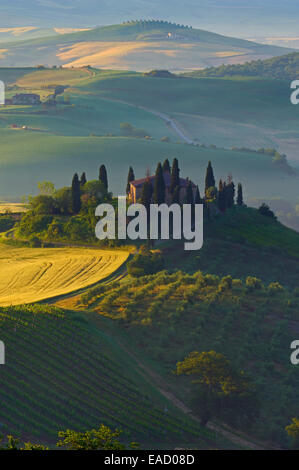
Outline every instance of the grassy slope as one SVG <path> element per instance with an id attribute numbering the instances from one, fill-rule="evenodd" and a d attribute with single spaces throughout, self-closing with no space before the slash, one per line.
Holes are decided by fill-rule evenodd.
<path id="1" fill-rule="evenodd" d="M 223 36 L 205 31 L 194 29 L 180 28 L 175 25 L 163 25 L 155 23 L 151 23 L 144 25 L 138 24 L 126 24 L 101 27 L 86 31 L 15 42 L 2 43 L 4 52 L 1 58 L 2 65 L 32 65 L 33 63 L 66 64 L 86 65 L 91 64 L 101 68 L 113 65 L 117 68 L 141 70 L 153 68 L 165 64 L 175 70 L 191 70 L 196 62 L 197 67 L 226 62 L 238 55 L 243 61 L 250 58 L 275 56 L 284 54 L 293 50 L 272 46 L 259 44 L 249 41 Z M 101 56 L 101 45 L 107 50 Z M 173 36 L 170 40 L 168 36 L 170 32 Z M 95 50 L 92 46 L 97 42 Z M 71 49 L 76 51 L 70 54 Z M 118 48 L 122 49 L 120 54 Z"/>
<path id="2" fill-rule="evenodd" d="M 235 208 L 211 223 L 206 222 L 204 229 L 204 245 L 202 249 L 195 257 L 193 253 L 184 251 L 181 243 L 171 244 L 165 248 L 168 269 L 178 268 L 191 273 L 200 270 L 204 272 L 223 276 L 228 275 L 245 280 L 247 276 L 255 276 L 267 283 L 278 281 L 284 286 L 288 288 L 298 287 L 299 271 L 298 259 L 299 255 L 299 238 L 298 233 L 284 226 L 277 221 L 258 214 L 256 210 L 248 208 L 239 209 Z"/>
<path id="3" fill-rule="evenodd" d="M 1 407 L 0 414 L 2 426 L 1 431 L 18 434 L 24 438 L 42 442 L 54 442 L 58 430 L 69 428 L 82 430 L 94 427 L 102 423 L 123 429 L 125 440 L 136 440 L 147 446 L 164 447 L 187 443 L 203 448 L 210 445 L 215 436 L 200 429 L 198 425 L 180 414 L 140 373 L 137 365 L 133 363 L 129 355 L 117 345 L 114 339 L 91 323 L 86 315 L 67 313 L 55 308 L 44 306 L 30 306 L 17 308 L 0 309 L 0 335 L 6 346 L 6 365 L 2 368 L 0 382 Z M 218 441 L 217 447 L 223 445 Z"/>
<path id="4" fill-rule="evenodd" d="M 246 208 L 231 211 L 205 228 L 206 245 L 196 256 L 186 253 L 177 245 L 168 244 L 165 253 L 168 269 L 179 269 L 193 273 L 200 270 L 222 276 L 229 274 L 242 279 L 244 285 L 214 296 L 218 284 L 196 290 L 196 277 L 190 278 L 186 275 L 174 274 L 171 279 L 164 275 L 128 281 L 122 286 L 108 289 L 103 297 L 91 297 L 90 308 L 110 317 L 122 319 L 120 325 L 125 325 L 136 347 L 142 347 L 144 361 L 150 361 L 152 367 L 160 372 L 183 400 L 187 401 L 186 382 L 174 379 L 171 372 L 176 362 L 193 350 L 216 350 L 225 354 L 237 367 L 242 368 L 254 377 L 261 402 L 261 417 L 250 432 L 264 439 L 286 444 L 284 427 L 293 415 L 297 415 L 299 410 L 296 395 L 299 378 L 297 369 L 291 366 L 289 359 L 289 347 L 298 331 L 298 299 L 292 291 L 292 287 L 298 287 L 298 277 L 299 235 L 275 221 L 258 215 L 255 210 Z M 244 281 L 248 275 L 260 277 L 266 286 L 271 282 L 279 280 L 286 289 L 280 293 L 274 294 L 266 288 L 260 291 L 246 292 Z"/>

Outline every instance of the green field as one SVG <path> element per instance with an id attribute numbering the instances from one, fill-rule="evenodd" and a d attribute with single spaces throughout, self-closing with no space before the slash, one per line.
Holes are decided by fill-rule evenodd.
<path id="1" fill-rule="evenodd" d="M 17 91 L 36 92 L 46 95 L 52 93 L 56 84 L 67 86 L 64 95 L 57 97 L 58 104 L 65 99 L 70 104 L 59 104 L 55 107 L 33 106 L 8 106 L 0 110 L 1 159 L 0 196 L 13 198 L 36 191 L 37 182 L 45 179 L 52 180 L 58 186 L 68 185 L 74 172 L 87 171 L 89 179 L 96 176 L 100 163 L 106 164 L 109 173 L 110 189 L 116 193 L 122 193 L 129 164 L 133 166 L 137 177 L 142 177 L 148 167 L 154 172 L 157 161 L 167 158 L 179 157 L 183 175 L 190 175 L 202 187 L 204 170 L 208 160 L 212 160 L 217 177 L 225 178 L 230 171 L 234 178 L 243 182 L 247 198 L 281 198 L 296 203 L 298 197 L 297 178 L 291 177 L 272 166 L 271 157 L 247 152 L 233 152 L 219 148 L 199 148 L 184 144 L 183 139 L 167 121 L 168 118 L 175 120 L 184 134 L 201 144 L 215 144 L 219 147 L 229 147 L 233 145 L 252 148 L 265 147 L 276 147 L 282 151 L 286 151 L 291 159 L 297 155 L 297 146 L 299 118 L 296 107 L 289 104 L 289 85 L 285 82 L 266 80 L 234 80 L 182 78 L 178 79 L 153 78 L 130 72 L 102 71 L 87 68 L 75 70 L 42 70 L 24 75 L 24 69 L 10 69 L 17 84 L 7 91 L 9 97 Z M 152 140 L 123 137 L 120 122 L 128 122 L 138 129 L 144 129 Z M 159 142 L 163 136 L 167 136 L 171 142 Z M 169 117 L 164 119 L 153 113 L 161 113 Z M 9 74 L 8 69 L 3 72 Z"/>
<path id="2" fill-rule="evenodd" d="M 6 432 L 39 442 L 56 442 L 57 431 L 67 429 L 85 430 L 96 427 L 101 423 L 124 430 L 124 439 L 128 441 L 135 440 L 147 446 L 166 447 L 184 443 L 201 448 L 211 445 L 221 445 L 214 434 L 201 429 L 196 422 L 183 415 L 142 376 L 137 365 L 115 340 L 95 325 L 89 316 L 63 311 L 54 307 L 40 306 L 0 308 L 0 335 L 6 346 L 6 365 L 1 372 L 0 384 L 1 408 L 0 412 L 1 432 Z"/>
<path id="3" fill-rule="evenodd" d="M 171 384 L 176 393 L 185 403 L 189 403 L 188 381 L 173 377 L 173 370 L 176 363 L 192 351 L 207 351 L 214 350 L 225 355 L 237 368 L 246 371 L 254 381 L 256 389 L 256 403 L 261 413 L 251 426 L 245 424 L 234 415 L 223 418 L 233 425 L 263 440 L 282 445 L 288 445 L 284 428 L 293 416 L 298 415 L 298 402 L 296 392 L 299 382 L 298 370 L 290 364 L 290 345 L 298 331 L 298 277 L 299 235 L 272 219 L 257 214 L 256 209 L 233 209 L 223 216 L 207 225 L 205 237 L 207 245 L 196 256 L 185 253 L 179 244 L 168 243 L 166 247 L 160 246 L 166 259 L 166 271 L 136 279 L 128 277 L 123 281 L 90 290 L 81 297 L 86 307 L 114 320 L 130 336 L 133 346 L 143 350 L 144 360 L 151 360 L 152 367 L 156 370 Z M 251 287 L 249 275 L 262 280 L 258 287 Z M 231 274 L 233 280 L 230 288 L 223 277 Z"/>

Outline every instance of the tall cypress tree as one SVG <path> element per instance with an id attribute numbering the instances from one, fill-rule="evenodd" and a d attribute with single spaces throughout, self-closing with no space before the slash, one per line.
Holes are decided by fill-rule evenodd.
<path id="1" fill-rule="evenodd" d="M 240 183 L 238 184 L 237 195 L 237 204 L 238 206 L 242 206 L 243 204 L 243 193 L 242 184 Z"/>
<path id="2" fill-rule="evenodd" d="M 187 184 L 186 193 L 186 204 L 194 205 L 194 200 L 193 193 L 192 184 L 190 180 L 189 180 Z"/>
<path id="3" fill-rule="evenodd" d="M 178 186 L 176 186 L 172 194 L 172 199 L 171 199 L 173 204 L 180 204 L 180 187 Z"/>
<path id="4" fill-rule="evenodd" d="M 207 191 L 210 187 L 214 187 L 215 185 L 215 181 L 214 174 L 212 166 L 211 161 L 209 161 L 206 173 L 205 182 L 205 191 Z"/>
<path id="5" fill-rule="evenodd" d="M 75 214 L 79 213 L 81 208 L 81 195 L 79 178 L 77 173 L 75 173 L 72 182 L 72 212 Z"/>
<path id="6" fill-rule="evenodd" d="M 167 158 L 164 162 L 162 167 L 163 171 L 163 172 L 167 172 L 170 173 L 171 171 L 169 161 Z"/>
<path id="7" fill-rule="evenodd" d="M 147 179 L 144 183 L 142 187 L 141 198 L 141 204 L 143 204 L 146 208 L 148 211 L 148 216 L 149 214 L 149 208 L 151 203 L 152 193 L 152 185 L 149 179 Z"/>
<path id="8" fill-rule="evenodd" d="M 132 167 L 130 165 L 127 181 L 126 194 L 128 195 L 130 192 L 130 183 L 135 180 L 135 177 L 134 172 Z"/>
<path id="9" fill-rule="evenodd" d="M 108 191 L 108 180 L 107 173 L 105 165 L 101 165 L 99 172 L 99 179 L 104 185 L 107 191 Z"/>
<path id="10" fill-rule="evenodd" d="M 226 192 L 225 187 L 223 184 L 222 180 L 220 179 L 219 183 L 218 196 L 218 207 L 221 212 L 225 212 L 226 206 Z"/>
<path id="11" fill-rule="evenodd" d="M 196 191 L 194 199 L 194 204 L 201 204 L 201 201 L 200 194 L 198 186 L 196 187 Z"/>
<path id="12" fill-rule="evenodd" d="M 86 174 L 87 173 L 83 172 L 80 179 L 80 185 L 81 187 L 85 185 L 87 181 Z"/>
<path id="13" fill-rule="evenodd" d="M 173 163 L 171 173 L 170 192 L 172 195 L 173 193 L 175 188 L 180 186 L 180 176 L 179 178 L 180 170 L 178 164 L 178 160 L 175 158 L 173 161 Z"/>
<path id="14" fill-rule="evenodd" d="M 235 186 L 232 180 L 231 182 L 230 180 L 229 184 L 226 185 L 226 193 L 227 197 L 226 198 L 226 204 L 229 208 L 233 206 L 234 205 L 235 195 Z"/>
<path id="15" fill-rule="evenodd" d="M 166 201 L 165 200 L 165 184 L 162 167 L 161 163 L 159 161 L 156 171 L 154 185 L 153 199 L 155 204 L 161 204 Z"/>

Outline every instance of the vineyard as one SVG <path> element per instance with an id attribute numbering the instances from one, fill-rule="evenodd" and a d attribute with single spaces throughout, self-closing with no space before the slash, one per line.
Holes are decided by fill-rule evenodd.
<path id="1" fill-rule="evenodd" d="M 14 248 L 4 245 L 0 245 L 0 306 L 4 306 L 31 303 L 72 292 L 93 284 L 107 277 L 120 267 L 128 258 L 128 252 L 122 251 L 113 251 L 77 248 L 31 248 Z"/>
<path id="2" fill-rule="evenodd" d="M 6 346 L 6 365 L 1 368 L 0 383 L 0 395 L 1 405 L 0 412 L 1 432 L 38 439 L 44 442 L 55 442 L 58 430 L 69 429 L 83 430 L 98 426 L 101 423 L 122 429 L 125 438 L 148 442 L 196 442 L 196 446 L 205 446 L 211 438 L 211 434 L 201 429 L 198 424 L 183 416 L 140 376 L 138 371 L 128 356 L 83 315 L 70 313 L 54 307 L 34 305 L 20 307 L 0 308 L 0 337 Z"/>

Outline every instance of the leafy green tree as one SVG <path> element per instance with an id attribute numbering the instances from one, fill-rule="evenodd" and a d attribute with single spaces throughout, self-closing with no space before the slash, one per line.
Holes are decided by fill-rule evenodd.
<path id="1" fill-rule="evenodd" d="M 202 425 L 206 425 L 209 420 L 214 416 L 222 416 L 226 413 L 235 416 L 238 412 L 243 414 L 246 407 L 247 417 L 253 418 L 254 414 L 252 410 L 252 391 L 249 379 L 245 377 L 243 372 L 237 373 L 232 367 L 229 361 L 221 354 L 214 351 L 204 352 L 200 353 L 196 351 L 189 354 L 182 362 L 178 362 L 176 371 L 177 375 L 187 375 L 193 378 L 192 383 L 196 385 L 196 392 L 195 403 L 193 402 L 193 406 L 200 416 Z M 196 403 L 196 396 L 198 401 Z"/>
<path id="2" fill-rule="evenodd" d="M 269 207 L 269 206 L 264 203 L 261 203 L 263 204 L 259 207 L 258 212 L 262 215 L 266 217 L 268 217 L 276 219 L 276 217 L 274 213 Z"/>
<path id="3" fill-rule="evenodd" d="M 72 212 L 75 214 L 79 213 L 81 208 L 81 194 L 79 178 L 77 173 L 75 173 L 75 174 L 72 181 Z"/>
<path id="4" fill-rule="evenodd" d="M 107 191 L 108 191 L 108 180 L 107 173 L 105 165 L 101 165 L 99 172 L 99 179 L 104 185 Z"/>
<path id="5" fill-rule="evenodd" d="M 79 432 L 71 430 L 61 431 L 57 434 L 61 441 L 58 441 L 57 446 L 65 448 L 68 450 L 123 450 L 127 447 L 123 444 L 119 440 L 121 433 L 119 430 L 112 430 L 108 427 L 102 424 L 99 428 L 84 432 Z"/>
<path id="6" fill-rule="evenodd" d="M 53 183 L 49 181 L 38 182 L 38 188 L 41 195 L 53 196 L 55 192 L 55 187 Z"/>
<path id="7" fill-rule="evenodd" d="M 240 183 L 238 184 L 237 195 L 237 205 L 239 206 L 243 206 L 243 193 L 242 184 Z"/>
<path id="8" fill-rule="evenodd" d="M 180 171 L 178 163 L 178 159 L 174 158 L 171 171 L 171 174 L 170 191 L 172 195 L 176 187 L 180 187 Z"/>
<path id="9" fill-rule="evenodd" d="M 293 418 L 291 424 L 287 426 L 286 427 L 285 429 L 287 433 L 292 439 L 292 447 L 295 449 L 299 450 L 299 419 L 297 418 Z"/>
<path id="10" fill-rule="evenodd" d="M 126 194 L 129 195 L 130 191 L 130 183 L 135 180 L 135 175 L 132 167 L 130 165 L 127 181 Z"/>
<path id="11" fill-rule="evenodd" d="M 153 197 L 154 203 L 158 204 L 162 204 L 165 200 L 165 184 L 163 172 L 162 168 L 161 163 L 159 163 L 156 170 L 154 185 Z"/>

